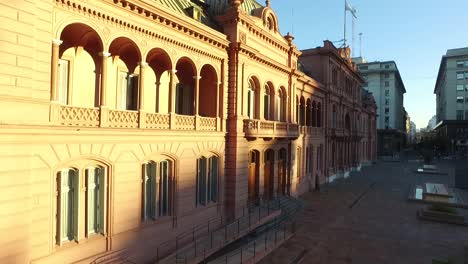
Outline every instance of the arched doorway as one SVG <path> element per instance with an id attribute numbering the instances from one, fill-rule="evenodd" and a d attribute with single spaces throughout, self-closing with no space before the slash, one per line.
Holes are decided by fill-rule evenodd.
<path id="1" fill-rule="evenodd" d="M 279 150 L 278 165 L 278 191 L 277 189 L 278 194 L 282 195 L 286 195 L 288 192 L 289 181 L 287 173 L 287 154 L 286 149 L 283 148 Z"/>
<path id="2" fill-rule="evenodd" d="M 258 203 L 259 199 L 259 179 L 260 157 L 260 152 L 256 150 L 252 150 L 249 154 L 248 178 L 248 202 L 251 203 Z"/>
<path id="3" fill-rule="evenodd" d="M 265 199 L 269 200 L 272 199 L 274 190 L 274 151 L 270 149 L 269 149 L 265 151 L 264 170 L 264 195 Z"/>

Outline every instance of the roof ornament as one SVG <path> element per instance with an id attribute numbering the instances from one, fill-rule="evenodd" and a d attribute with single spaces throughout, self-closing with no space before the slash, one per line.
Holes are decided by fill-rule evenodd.
<path id="1" fill-rule="evenodd" d="M 270 7 L 270 0 L 266 0 L 265 3 L 267 7 Z"/>
<path id="2" fill-rule="evenodd" d="M 283 37 L 288 41 L 289 45 L 290 44 L 293 42 L 294 38 L 295 37 L 291 35 L 289 31 L 286 36 Z"/>

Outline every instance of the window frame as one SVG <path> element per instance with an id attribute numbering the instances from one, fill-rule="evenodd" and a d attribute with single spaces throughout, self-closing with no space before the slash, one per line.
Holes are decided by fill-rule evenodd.
<path id="1" fill-rule="evenodd" d="M 54 209 L 53 226 L 53 231 L 54 238 L 52 241 L 55 251 L 72 246 L 76 246 L 90 239 L 108 239 L 109 217 L 109 200 L 108 193 L 110 192 L 109 188 L 110 170 L 109 166 L 97 160 L 90 159 L 88 160 L 79 160 L 65 164 L 54 170 L 54 187 L 55 193 L 53 211 Z M 62 211 L 63 210 L 61 192 L 62 172 L 73 170 L 75 175 L 74 189 L 75 193 L 73 195 L 76 202 L 75 208 L 73 208 L 74 214 L 73 229 L 74 235 L 73 239 L 66 240 L 62 240 L 61 229 L 63 224 Z M 86 171 L 89 168 L 100 168 L 102 171 L 101 177 L 97 178 L 101 180 L 98 195 L 100 200 L 99 207 L 100 209 L 98 218 L 100 231 L 96 233 L 89 232 L 90 228 L 88 219 L 89 199 L 88 195 L 89 187 L 88 177 Z"/>
<path id="2" fill-rule="evenodd" d="M 213 204 L 217 204 L 219 201 L 220 165 L 220 160 L 219 156 L 215 155 L 202 155 L 196 159 L 197 164 L 197 168 L 195 190 L 195 207 L 202 207 L 209 206 Z M 203 168 L 201 165 L 205 163 Z"/>

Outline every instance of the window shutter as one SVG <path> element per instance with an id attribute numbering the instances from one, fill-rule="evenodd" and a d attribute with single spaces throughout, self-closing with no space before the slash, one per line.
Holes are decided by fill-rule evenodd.
<path id="1" fill-rule="evenodd" d="M 118 109 L 123 110 L 126 108 L 126 104 L 127 82 L 127 72 L 125 72 L 121 71 L 120 73 L 119 71 L 118 89 L 119 89 L 118 93 L 117 106 Z"/>
<path id="2" fill-rule="evenodd" d="M 65 213 L 67 209 L 63 204 L 67 204 L 66 202 L 67 198 L 66 196 L 68 195 L 64 189 L 67 189 L 62 186 L 62 184 L 63 184 L 66 172 L 64 171 L 60 171 L 57 176 L 57 191 L 56 195 L 57 199 L 57 209 L 56 220 L 57 224 L 56 235 L 56 241 L 58 245 L 61 245 L 64 237 L 66 236 L 66 232 L 64 232 L 66 224 L 67 222 L 63 220 L 66 219 L 63 214 Z"/>
<path id="3" fill-rule="evenodd" d="M 157 216 L 157 206 L 156 195 L 157 185 L 156 180 L 157 164 L 155 163 L 151 163 L 149 167 L 150 167 L 149 176 L 149 186 L 150 184 L 149 193 L 150 191 L 149 199 L 150 211 L 150 215 L 154 220 Z"/>
<path id="4" fill-rule="evenodd" d="M 161 216 L 165 216 L 168 214 L 169 208 L 169 204 L 170 190 L 169 186 L 170 186 L 169 180 L 168 169 L 167 161 L 162 161 L 160 164 L 161 168 L 160 169 L 160 178 L 161 176 L 160 183 L 160 204 L 159 208 L 160 212 L 159 215 Z"/>
<path id="5" fill-rule="evenodd" d="M 218 198 L 218 170 L 219 172 L 218 165 L 218 157 L 212 157 L 211 160 L 211 184 L 211 201 L 216 202 L 217 202 Z"/>
<path id="6" fill-rule="evenodd" d="M 207 180 L 206 182 L 207 175 L 207 171 L 206 167 L 207 159 L 203 157 L 199 159 L 200 164 L 199 177 L 200 182 L 199 185 L 200 186 L 199 191 L 200 189 L 199 196 L 199 201 L 201 205 L 205 205 L 206 203 L 206 197 L 207 189 L 206 191 Z"/>
<path id="7" fill-rule="evenodd" d="M 143 164 L 142 169 L 142 192 L 141 199 L 142 203 L 141 206 L 142 210 L 141 214 L 142 220 L 145 220 L 147 217 L 147 202 L 148 204 L 147 195 L 148 179 L 147 168 L 148 164 Z"/>
<path id="8" fill-rule="evenodd" d="M 69 62 L 70 61 L 61 59 L 59 60 L 58 75 L 58 85 L 57 83 L 58 88 L 58 92 L 59 102 L 63 104 L 67 104 L 68 102 L 69 79 Z"/>
<path id="9" fill-rule="evenodd" d="M 98 219 L 98 231 L 102 234 L 106 234 L 106 222 L 107 198 L 106 200 L 107 194 L 107 171 L 104 167 L 99 167 L 95 169 L 98 176 L 98 190 L 97 194 L 99 194 L 99 197 L 96 197 L 98 201 L 97 205 L 98 211 L 98 215 L 97 213 Z"/>
<path id="10" fill-rule="evenodd" d="M 197 205 L 201 204 L 201 198 L 200 200 L 201 194 L 201 166 L 202 168 L 201 162 L 202 162 L 200 157 L 198 160 L 197 158 L 197 169 L 196 186 L 196 205 Z"/>
<path id="11" fill-rule="evenodd" d="M 70 228 L 69 240 L 75 239 L 77 242 L 79 239 L 78 234 L 79 200 L 80 189 L 79 186 L 79 175 L 77 170 L 71 169 L 68 172 L 68 179 L 69 183 L 68 185 L 70 189 L 68 206 L 70 215 L 69 218 L 70 224 L 69 228 Z"/>
<path id="12" fill-rule="evenodd" d="M 86 183 L 87 203 L 87 234 L 88 236 L 93 233 L 95 233 L 97 229 L 96 212 L 96 207 L 97 199 L 95 191 L 96 189 L 96 169 L 94 168 L 87 168 L 86 171 L 86 177 L 87 185 Z"/>

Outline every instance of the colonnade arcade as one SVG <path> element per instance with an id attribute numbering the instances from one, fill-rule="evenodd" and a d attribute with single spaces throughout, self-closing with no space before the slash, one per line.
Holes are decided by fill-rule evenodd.
<path id="1" fill-rule="evenodd" d="M 298 120 L 298 124 L 302 126 L 319 127 L 323 127 L 322 120 L 322 103 L 309 98 L 305 99 L 302 95 L 301 98 L 297 97 L 296 114 L 296 119 Z"/>
<path id="2" fill-rule="evenodd" d="M 263 90 L 258 77 L 252 76 L 248 81 L 247 94 L 245 108 L 246 106 L 246 115 L 251 119 L 261 119 L 274 121 L 287 122 L 287 99 L 288 97 L 285 86 L 275 87 L 272 82 L 268 81 L 263 85 Z"/>
<path id="3" fill-rule="evenodd" d="M 133 40 L 123 36 L 115 38 L 110 41 L 107 49 L 98 33 L 88 25 L 77 23 L 66 25 L 60 35 L 60 40 L 54 40 L 52 49 L 51 101 L 66 105 L 91 108 L 102 107 L 127 111 L 135 111 L 139 110 L 158 113 L 173 113 L 181 115 L 212 117 L 220 117 L 220 101 L 222 97 L 222 88 L 219 78 L 220 74 L 214 66 L 209 64 L 197 67 L 191 58 L 184 56 L 175 60 L 162 48 L 153 48 L 148 50 L 146 55 L 142 55 L 142 50 Z"/>

